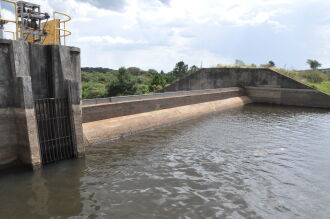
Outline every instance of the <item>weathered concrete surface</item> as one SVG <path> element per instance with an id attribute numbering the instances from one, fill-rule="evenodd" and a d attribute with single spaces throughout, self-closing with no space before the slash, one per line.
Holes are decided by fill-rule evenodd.
<path id="1" fill-rule="evenodd" d="M 86 138 L 89 144 L 96 144 L 105 142 L 118 137 L 129 135 L 139 132 L 157 127 L 166 125 L 203 115 L 235 107 L 239 107 L 252 102 L 252 100 L 244 95 L 240 97 L 236 97 L 219 100 L 188 105 L 142 113 L 97 121 L 86 123 L 83 124 L 84 132 Z"/>
<path id="2" fill-rule="evenodd" d="M 80 63 L 80 52 L 79 48 L 58 46 L 46 46 L 26 43 L 26 42 L 6 40 L 0 40 L 0 140 L 0 165 L 6 164 L 17 159 L 26 164 L 36 167 L 40 166 L 41 162 L 40 151 L 40 146 L 34 107 L 34 102 L 36 99 L 49 98 L 61 98 L 69 96 L 71 103 L 71 110 L 74 126 L 72 130 L 79 154 L 84 154 L 82 126 Z"/>
<path id="3" fill-rule="evenodd" d="M 83 106 L 83 123 L 123 116 L 135 114 L 176 107 L 205 102 L 219 100 L 243 95 L 244 91 L 240 88 L 226 88 L 224 89 L 220 89 L 212 90 L 201 92 L 194 92 L 186 93 L 183 95 L 163 97 L 148 99 L 125 101 L 113 103 L 91 105 Z"/>
<path id="4" fill-rule="evenodd" d="M 306 107 L 311 107 L 326 108 L 330 109 L 330 96 L 321 92 L 317 91 L 313 89 L 295 89 L 279 88 L 257 87 L 246 87 L 246 91 L 248 95 L 254 102 L 259 103 L 267 103 L 283 105 L 301 106 Z"/>
<path id="5" fill-rule="evenodd" d="M 89 105 L 99 104 L 114 103 L 128 101 L 144 100 L 151 99 L 156 99 L 169 97 L 180 96 L 209 93 L 214 92 L 215 92 L 220 89 L 208 89 L 204 90 L 200 90 L 184 91 L 171 92 L 157 93 L 149 94 L 135 95 L 121 96 L 102 98 L 88 99 L 84 99 L 82 102 L 84 106 Z"/>
<path id="6" fill-rule="evenodd" d="M 256 102 L 299 106 L 314 107 L 330 108 L 330 96 L 321 92 L 317 91 L 312 88 L 297 81 L 270 69 L 236 68 L 209 68 L 207 69 L 203 69 L 176 82 L 163 90 L 167 92 L 190 90 L 213 89 L 238 86 L 240 87 L 247 88 L 248 95 Z"/>
<path id="7" fill-rule="evenodd" d="M 199 71 L 180 80 L 165 88 L 164 91 L 168 92 L 171 91 L 194 90 L 213 89 L 229 87 L 238 87 L 236 86 L 244 87 L 248 86 L 255 87 L 267 87 L 280 88 L 303 89 L 313 89 L 290 78 L 272 70 L 267 68 L 206 68 Z"/>

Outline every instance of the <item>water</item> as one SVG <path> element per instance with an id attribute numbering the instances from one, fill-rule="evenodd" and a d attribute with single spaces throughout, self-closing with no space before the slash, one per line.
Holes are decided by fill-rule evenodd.
<path id="1" fill-rule="evenodd" d="M 34 218 L 82 216 L 90 218 L 242 218 L 330 218 L 330 112 L 323 110 L 255 105 L 250 105 L 244 107 L 193 120 L 121 140 L 106 145 L 93 148 L 87 152 L 86 159 L 66 161 L 48 166 L 40 173 L 23 172 L 18 174 L 4 175 L 0 176 L 0 218 Z"/>

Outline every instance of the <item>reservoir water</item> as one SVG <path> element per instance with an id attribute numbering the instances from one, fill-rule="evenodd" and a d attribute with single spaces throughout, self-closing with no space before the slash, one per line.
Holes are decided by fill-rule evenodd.
<path id="1" fill-rule="evenodd" d="M 242 108 L 235 109 L 169 126 L 88 149 L 85 159 L 64 161 L 53 165 L 46 166 L 41 172 L 33 173 L 26 171 L 0 175 L 0 218 L 64 218 L 75 216 L 89 218 L 214 218 L 330 218 L 330 112 L 326 110 L 286 107 L 276 107 L 264 105 L 248 105 Z"/>

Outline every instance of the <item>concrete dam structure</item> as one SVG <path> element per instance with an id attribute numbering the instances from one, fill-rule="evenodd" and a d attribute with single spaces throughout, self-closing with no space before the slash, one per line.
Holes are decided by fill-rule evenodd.
<path id="1" fill-rule="evenodd" d="M 166 125 L 198 116 L 214 112 L 255 102 L 256 103 L 276 104 L 292 106 L 313 107 L 330 109 L 330 96 L 305 85 L 279 73 L 269 69 L 254 68 L 210 68 L 208 69 L 203 69 L 176 82 L 164 89 L 162 93 L 150 95 L 108 98 L 89 100 L 84 101 L 83 111 L 84 133 L 87 140 L 90 144 L 101 143 L 116 138 L 150 129 L 156 127 Z"/>
<path id="2" fill-rule="evenodd" d="M 80 52 L 79 48 L 54 45 L 46 46 L 6 40 L 0 40 L 0 135 L 2 140 L 0 144 L 0 166 L 7 165 L 17 160 L 34 167 L 67 159 L 84 156 L 85 146 L 103 143 L 113 139 L 190 119 L 199 116 L 255 102 L 262 103 L 324 108 L 330 109 L 330 96 L 307 86 L 270 69 L 230 68 L 215 68 L 203 69 L 176 82 L 164 89 L 162 93 L 148 95 L 106 98 L 81 101 Z"/>
<path id="3" fill-rule="evenodd" d="M 12 162 L 18 160 L 26 164 L 37 168 L 42 164 L 49 163 L 68 158 L 78 157 L 84 153 L 82 130 L 81 105 L 80 53 L 78 48 L 53 45 L 47 46 L 27 43 L 22 41 L 0 40 L 0 157 L 0 165 L 4 165 Z"/>

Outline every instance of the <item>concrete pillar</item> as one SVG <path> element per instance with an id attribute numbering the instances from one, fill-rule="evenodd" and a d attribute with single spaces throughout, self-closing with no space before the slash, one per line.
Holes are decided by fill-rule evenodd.
<path id="1" fill-rule="evenodd" d="M 38 169 L 41 165 L 40 147 L 38 135 L 38 131 L 35 113 L 33 97 L 32 92 L 32 88 L 31 77 L 25 77 L 18 77 L 16 84 L 16 94 L 19 104 L 15 109 L 16 124 L 17 128 L 18 150 L 18 157 L 23 163 L 31 165 L 34 169 Z"/>

